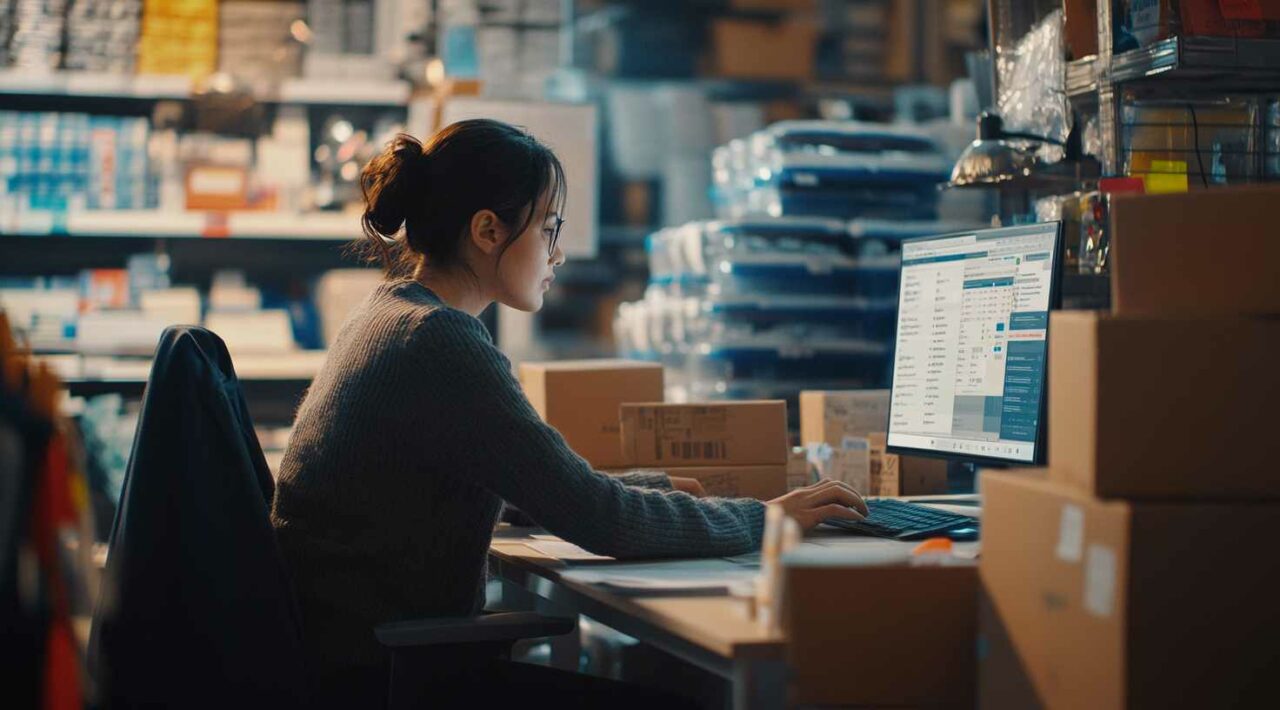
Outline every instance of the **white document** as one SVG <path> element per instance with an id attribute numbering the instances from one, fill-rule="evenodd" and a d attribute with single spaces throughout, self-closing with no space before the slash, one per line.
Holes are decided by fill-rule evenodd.
<path id="1" fill-rule="evenodd" d="M 616 558 L 607 556 L 597 555 L 571 543 L 560 540 L 538 539 L 532 542 L 523 543 L 527 546 L 544 555 L 564 561 L 612 561 Z"/>

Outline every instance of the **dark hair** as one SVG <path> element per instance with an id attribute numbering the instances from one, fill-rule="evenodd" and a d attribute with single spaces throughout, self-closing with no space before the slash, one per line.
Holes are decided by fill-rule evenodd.
<path id="1" fill-rule="evenodd" d="M 460 263 L 461 247 L 474 213 L 488 208 L 512 231 L 498 258 L 533 222 L 539 198 L 548 192 L 557 212 L 562 212 L 565 198 L 565 179 L 562 166 L 553 151 L 522 129 L 495 120 L 477 119 L 453 123 L 435 134 L 425 145 L 408 134 L 399 134 L 382 152 L 365 166 L 360 178 L 366 207 L 362 219 L 364 251 L 374 260 L 380 260 L 388 275 L 404 275 L 425 258 L 434 266 L 451 267 Z"/>

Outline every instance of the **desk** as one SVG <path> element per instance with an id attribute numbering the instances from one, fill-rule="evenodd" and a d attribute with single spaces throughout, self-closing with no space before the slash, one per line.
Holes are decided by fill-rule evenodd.
<path id="1" fill-rule="evenodd" d="M 731 681 L 733 707 L 740 709 L 779 708 L 784 706 L 786 687 L 783 638 L 767 632 L 749 616 L 748 600 L 725 596 L 707 597 L 633 597 L 617 595 L 560 575 L 569 568 L 558 560 L 541 554 L 524 543 L 532 542 L 527 530 L 508 530 L 495 536 L 489 557 L 491 574 L 504 583 L 504 602 L 528 607 L 528 593 L 536 596 L 538 609 L 551 613 L 587 615 L 605 625 L 665 651 L 689 663 Z M 563 667 L 576 667 L 578 640 L 575 633 L 553 645 L 553 664 Z"/>
<path id="2" fill-rule="evenodd" d="M 491 575 L 504 583 L 504 603 L 511 608 L 534 608 L 547 613 L 587 616 L 731 682 L 733 707 L 739 710 L 785 707 L 787 687 L 784 638 L 761 627 L 750 615 L 748 600 L 727 596 L 705 597 L 640 597 L 619 595 L 562 575 L 572 567 L 529 546 L 537 530 L 525 528 L 499 528 L 490 549 L 489 564 Z M 820 531 L 808 534 L 805 545 L 881 548 L 888 546 L 914 547 L 916 543 L 901 543 L 850 536 L 842 531 Z M 580 646 L 576 633 L 552 642 L 552 663 L 560 668 L 576 669 Z M 970 514 L 979 515 L 976 495 L 920 497 L 917 502 L 969 507 Z M 976 543 L 958 544 L 958 548 L 976 551 Z M 590 565 L 592 570 L 608 570 L 609 563 Z"/>

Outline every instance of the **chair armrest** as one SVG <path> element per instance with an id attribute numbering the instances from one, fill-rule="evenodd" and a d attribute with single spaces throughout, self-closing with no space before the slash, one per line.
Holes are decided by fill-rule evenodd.
<path id="1" fill-rule="evenodd" d="M 529 638 L 538 638 L 563 635 L 577 628 L 577 619 L 545 616 L 534 612 L 502 612 L 471 617 L 433 618 L 380 624 L 373 629 L 379 642 L 386 647 L 403 647 L 513 641 Z"/>

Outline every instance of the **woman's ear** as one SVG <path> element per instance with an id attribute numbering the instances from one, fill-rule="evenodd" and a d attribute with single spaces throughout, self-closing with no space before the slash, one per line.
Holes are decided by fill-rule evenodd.
<path id="1" fill-rule="evenodd" d="M 485 209 L 477 212 L 472 216 L 469 228 L 469 237 L 471 241 L 482 253 L 489 255 L 497 252 L 508 239 L 508 229 L 493 211 Z"/>

